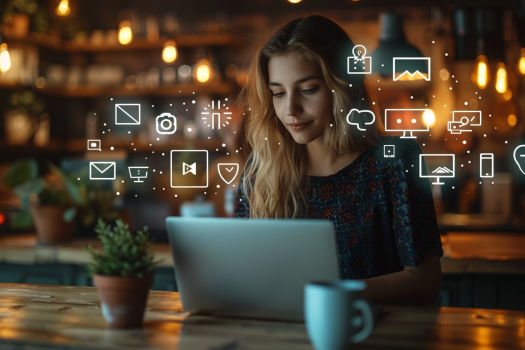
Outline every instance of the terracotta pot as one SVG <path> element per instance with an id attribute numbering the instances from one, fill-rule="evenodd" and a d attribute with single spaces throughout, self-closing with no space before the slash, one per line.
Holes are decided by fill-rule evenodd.
<path id="1" fill-rule="evenodd" d="M 30 208 L 36 229 L 38 242 L 44 244 L 54 244 L 69 241 L 73 226 L 73 222 L 68 223 L 64 221 L 63 216 L 65 209 L 64 207 L 56 206 L 44 206 L 32 205 Z"/>
<path id="2" fill-rule="evenodd" d="M 101 310 L 108 328 L 138 328 L 142 327 L 144 312 L 149 291 L 149 288 L 153 285 L 154 277 L 154 272 L 148 276 L 141 278 L 134 278 L 114 276 L 98 275 L 93 275 L 94 283 L 97 288 L 101 304 Z"/>
<path id="3" fill-rule="evenodd" d="M 8 22 L 7 31 L 7 35 L 14 37 L 26 37 L 29 31 L 30 18 L 27 14 L 15 13 Z"/>

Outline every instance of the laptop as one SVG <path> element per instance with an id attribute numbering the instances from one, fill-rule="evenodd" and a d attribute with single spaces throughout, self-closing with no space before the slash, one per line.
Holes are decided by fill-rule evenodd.
<path id="1" fill-rule="evenodd" d="M 166 222 L 167 230 L 175 266 L 175 275 L 184 311 L 194 314 L 212 314 L 224 316 L 302 321 L 304 320 L 304 285 L 311 281 L 340 279 L 339 268 L 334 229 L 331 221 L 307 219 L 277 219 L 267 220 L 232 218 L 193 218 L 167 217 Z"/>

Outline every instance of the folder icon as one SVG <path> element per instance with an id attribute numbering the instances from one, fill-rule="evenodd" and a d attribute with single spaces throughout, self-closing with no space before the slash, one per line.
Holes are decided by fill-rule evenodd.
<path id="1" fill-rule="evenodd" d="M 402 81 L 423 80 L 430 81 L 431 63 L 430 57 L 393 57 L 393 80 L 396 81 L 400 80 Z"/>
<path id="2" fill-rule="evenodd" d="M 116 162 L 90 162 L 89 166 L 89 170 L 90 180 L 116 180 Z"/>
<path id="3" fill-rule="evenodd" d="M 141 115 L 141 111 L 140 104 L 115 104 L 115 125 L 140 125 Z"/>

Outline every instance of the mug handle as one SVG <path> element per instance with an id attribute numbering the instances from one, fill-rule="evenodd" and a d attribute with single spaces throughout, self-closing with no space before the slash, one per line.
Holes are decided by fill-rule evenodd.
<path id="1" fill-rule="evenodd" d="M 357 309 L 361 311 L 363 318 L 363 329 L 357 334 L 353 335 L 351 339 L 352 343 L 357 343 L 362 341 L 369 336 L 373 329 L 373 315 L 371 311 L 370 307 L 368 303 L 362 299 L 357 299 L 352 305 L 352 307 Z"/>

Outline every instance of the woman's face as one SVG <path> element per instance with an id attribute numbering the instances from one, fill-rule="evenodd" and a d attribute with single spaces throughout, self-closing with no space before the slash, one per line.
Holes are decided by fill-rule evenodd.
<path id="1" fill-rule="evenodd" d="M 306 59 L 296 52 L 292 52 L 273 57 L 269 61 L 269 86 L 272 92 L 274 108 L 278 117 L 290 133 L 296 142 L 300 144 L 307 144 L 322 136 L 327 125 L 332 120 L 333 112 L 332 107 L 333 103 L 332 94 L 325 82 L 321 69 L 317 63 Z"/>

